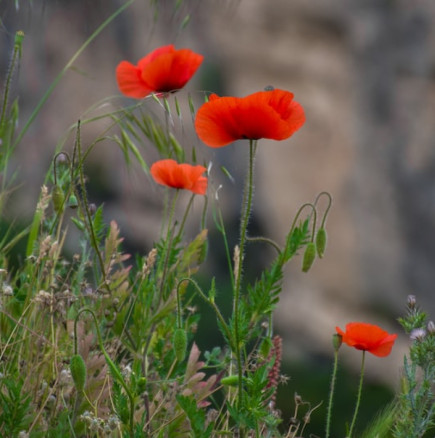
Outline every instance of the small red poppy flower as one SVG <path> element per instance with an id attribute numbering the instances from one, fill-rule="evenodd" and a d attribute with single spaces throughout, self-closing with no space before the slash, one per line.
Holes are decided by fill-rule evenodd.
<path id="1" fill-rule="evenodd" d="M 203 60 L 203 56 L 196 53 L 188 49 L 184 49 L 176 50 L 173 45 L 168 45 L 157 49 L 150 53 L 139 61 L 136 66 L 127 61 L 120 62 L 116 69 L 116 78 L 120 91 L 126 96 L 139 99 L 144 97 L 153 92 L 162 93 L 175 91 L 182 88 L 191 78 L 199 67 Z"/>
<path id="2" fill-rule="evenodd" d="M 351 322 L 346 325 L 346 330 L 344 333 L 338 326 L 336 329 L 337 333 L 342 336 L 342 341 L 348 345 L 357 349 L 367 351 L 379 357 L 384 357 L 389 355 L 397 336 L 396 334 L 390 334 L 379 327 L 371 324 L 359 322 Z"/>
<path id="3" fill-rule="evenodd" d="M 207 170 L 204 166 L 199 165 L 193 166 L 189 164 L 180 164 L 171 159 L 164 159 L 154 163 L 151 167 L 150 172 L 154 179 L 157 183 L 168 187 L 188 190 L 196 194 L 204 195 L 206 193 L 208 181 L 206 177 L 201 175 Z"/>
<path id="4" fill-rule="evenodd" d="M 297 102 L 293 100 L 293 93 L 278 89 L 267 91 L 260 91 L 242 98 L 232 97 L 220 97 L 215 94 L 209 95 L 209 101 L 201 106 L 196 114 L 195 127 L 199 138 L 207 145 L 213 147 L 221 147 L 240 139 L 247 139 L 256 140 L 262 138 L 277 140 L 283 140 L 289 137 L 305 123 L 305 114 L 302 106 Z"/>

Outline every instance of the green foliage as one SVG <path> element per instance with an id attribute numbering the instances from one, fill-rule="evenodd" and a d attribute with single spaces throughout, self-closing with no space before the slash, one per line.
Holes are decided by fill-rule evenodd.
<path id="1" fill-rule="evenodd" d="M 193 397 L 189 397 L 181 395 L 177 395 L 176 399 L 178 403 L 186 414 L 188 418 L 190 424 L 191 432 L 191 436 L 195 438 L 206 438 L 210 437 L 213 430 L 214 423 L 210 422 L 206 427 L 206 415 L 203 409 L 199 408 L 197 401 Z"/>
<path id="2" fill-rule="evenodd" d="M 14 437 L 17 436 L 20 431 L 26 430 L 32 419 L 30 415 L 31 401 L 31 395 L 25 393 L 23 386 L 24 380 L 17 376 L 5 376 L 0 379 L 0 432 L 2 436 Z"/>

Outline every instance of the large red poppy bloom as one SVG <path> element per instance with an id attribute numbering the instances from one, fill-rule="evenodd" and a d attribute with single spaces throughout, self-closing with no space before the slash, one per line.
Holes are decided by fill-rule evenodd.
<path id="1" fill-rule="evenodd" d="M 178 164 L 175 160 L 169 159 L 165 159 L 155 162 L 151 167 L 150 172 L 156 182 L 162 185 L 173 188 L 189 190 L 196 194 L 204 195 L 206 193 L 208 181 L 206 177 L 201 175 L 207 170 L 204 166 L 199 165 L 193 166 L 189 164 Z"/>
<path id="2" fill-rule="evenodd" d="M 215 94 L 209 95 L 209 101 L 201 106 L 196 114 L 195 127 L 199 138 L 207 145 L 213 147 L 221 147 L 240 139 L 247 139 L 256 140 L 262 138 L 281 140 L 288 138 L 304 124 L 305 120 L 304 110 L 300 104 L 293 100 L 293 93 L 278 89 L 267 91 L 260 91 L 242 98 L 232 97 L 220 97 Z"/>
<path id="3" fill-rule="evenodd" d="M 390 334 L 379 327 L 371 324 L 359 322 L 351 322 L 346 325 L 346 330 L 344 333 L 338 326 L 336 329 L 337 333 L 342 336 L 342 341 L 348 345 L 357 349 L 367 351 L 377 356 L 382 357 L 388 356 L 390 353 L 397 336 L 396 334 Z"/>
<path id="4" fill-rule="evenodd" d="M 123 61 L 116 67 L 116 76 L 118 85 L 121 92 L 126 96 L 140 99 L 146 96 L 152 92 L 161 93 L 174 91 L 182 88 L 191 78 L 199 67 L 203 60 L 203 56 L 195 53 L 189 49 L 176 50 L 173 45 L 169 45 L 157 49 L 138 61 L 136 66 L 127 61 Z"/>

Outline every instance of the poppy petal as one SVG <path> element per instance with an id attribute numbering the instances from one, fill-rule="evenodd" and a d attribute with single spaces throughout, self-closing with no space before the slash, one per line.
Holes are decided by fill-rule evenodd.
<path id="1" fill-rule="evenodd" d="M 397 334 L 394 334 L 389 336 L 382 340 L 380 344 L 376 347 L 374 347 L 367 351 L 379 357 L 384 357 L 389 355 L 390 354 L 396 338 L 397 338 Z"/>
<path id="2" fill-rule="evenodd" d="M 195 53 L 188 49 L 182 49 L 169 53 L 164 53 L 153 59 L 150 63 L 146 65 L 141 74 L 142 80 L 153 90 L 161 92 L 168 92 L 177 90 L 183 87 L 189 81 L 201 64 L 203 57 Z"/>
<path id="3" fill-rule="evenodd" d="M 168 45 L 156 49 L 138 61 L 137 66 L 140 70 L 141 70 L 145 69 L 147 65 L 163 54 L 172 53 L 176 50 L 175 49 L 173 45 Z"/>
<path id="4" fill-rule="evenodd" d="M 151 91 L 144 83 L 141 79 L 140 74 L 140 70 L 135 66 L 127 61 L 123 61 L 119 63 L 116 69 L 116 77 L 119 89 L 125 95 L 129 97 L 136 98 L 142 98 L 149 94 Z"/>
<path id="5" fill-rule="evenodd" d="M 220 98 L 216 97 L 212 97 L 209 101 L 201 106 L 197 113 L 195 121 L 195 127 L 198 137 L 207 145 L 213 147 L 221 147 L 240 139 L 240 135 L 238 124 L 233 115 L 234 108 L 237 108 L 237 98 L 231 97 L 226 97 Z"/>

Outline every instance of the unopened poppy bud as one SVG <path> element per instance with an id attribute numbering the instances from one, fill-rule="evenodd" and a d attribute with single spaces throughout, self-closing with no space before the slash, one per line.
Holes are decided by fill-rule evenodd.
<path id="1" fill-rule="evenodd" d="M 145 377 L 141 377 L 138 379 L 137 386 L 137 390 L 138 394 L 145 392 L 147 383 L 147 379 Z"/>
<path id="2" fill-rule="evenodd" d="M 321 258 L 322 258 L 324 254 L 326 246 L 327 240 L 327 235 L 326 231 L 323 227 L 318 230 L 318 231 L 316 235 L 316 243 L 317 253 L 320 259 Z"/>
<path id="3" fill-rule="evenodd" d="M 428 334 L 433 335 L 435 334 L 435 325 L 433 321 L 429 321 L 427 325 L 427 330 Z"/>
<path id="4" fill-rule="evenodd" d="M 239 377 L 238 375 L 232 375 L 224 377 L 220 380 L 220 382 L 221 384 L 227 386 L 237 386 Z"/>
<path id="5" fill-rule="evenodd" d="M 315 260 L 316 256 L 316 246 L 313 242 L 309 242 L 306 247 L 305 252 L 303 257 L 302 270 L 305 273 L 309 271 Z"/>
<path id="6" fill-rule="evenodd" d="M 342 336 L 337 333 L 335 333 L 332 338 L 332 343 L 335 351 L 338 351 L 342 344 Z"/>
<path id="7" fill-rule="evenodd" d="M 70 369 L 73 380 L 77 391 L 81 392 L 84 388 L 86 383 L 86 368 L 85 363 L 81 355 L 77 354 L 73 355 L 70 361 Z"/>
<path id="8" fill-rule="evenodd" d="M 176 358 L 178 362 L 182 362 L 184 359 L 186 354 L 187 346 L 187 337 L 186 333 L 183 329 L 179 328 L 174 332 L 173 339 L 173 346 Z"/>
<path id="9" fill-rule="evenodd" d="M 54 209 L 57 214 L 61 213 L 63 209 L 65 198 L 64 192 L 60 186 L 56 184 L 53 188 L 52 193 L 52 200 Z"/>
<path id="10" fill-rule="evenodd" d="M 275 89 L 274 86 L 270 85 L 268 85 L 264 87 L 264 90 L 267 91 L 273 91 Z"/>
<path id="11" fill-rule="evenodd" d="M 409 309 L 414 309 L 416 304 L 416 297 L 413 295 L 408 295 L 407 300 L 407 304 Z"/>
<path id="12" fill-rule="evenodd" d="M 74 209 L 76 209 L 78 206 L 78 202 L 76 196 L 73 194 L 71 194 L 69 198 L 68 204 L 69 208 Z"/>

